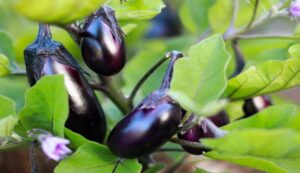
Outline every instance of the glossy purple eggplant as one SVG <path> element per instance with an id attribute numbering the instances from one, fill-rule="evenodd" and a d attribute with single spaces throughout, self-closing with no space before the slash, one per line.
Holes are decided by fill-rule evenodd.
<path id="1" fill-rule="evenodd" d="M 272 105 L 272 103 L 271 99 L 267 96 L 263 95 L 265 96 L 257 96 L 249 99 L 245 99 L 243 107 L 244 115 L 242 118 L 245 118 L 251 116 L 264 109 Z"/>
<path id="2" fill-rule="evenodd" d="M 27 75 L 31 86 L 32 86 L 43 76 L 48 75 L 63 74 L 65 84 L 69 97 L 69 116 L 66 123 L 66 127 L 82 135 L 88 139 L 99 142 L 102 142 L 105 136 L 106 128 L 106 120 L 102 109 L 93 91 L 85 78 L 82 74 L 82 71 L 77 63 L 63 45 L 53 40 L 52 40 L 49 28 L 47 25 L 40 25 L 38 37 L 35 42 L 28 46 L 24 51 Z"/>
<path id="3" fill-rule="evenodd" d="M 170 98 L 167 94 L 167 92 L 170 87 L 170 83 L 174 64 L 177 59 L 182 57 L 182 54 L 176 51 L 172 51 L 165 56 L 171 56 L 171 61 L 168 68 L 160 88 L 149 95 L 130 113 L 124 118 L 112 129 L 107 142 L 108 146 L 113 153 L 123 158 L 137 158 L 149 154 L 165 143 L 169 139 L 176 133 L 181 120 L 181 107 Z"/>
<path id="4" fill-rule="evenodd" d="M 198 142 L 202 138 L 212 138 L 224 136 L 225 132 L 218 128 L 219 127 L 223 126 L 229 123 L 229 118 L 225 111 L 221 111 L 221 112 L 204 120 L 200 124 L 196 125 L 190 129 L 185 132 L 182 133 L 178 133 L 178 138 L 181 139 L 193 142 Z M 208 151 L 207 149 L 203 148 L 194 148 L 182 146 L 186 151 L 192 154 L 197 155 L 203 154 L 203 153 Z M 189 120 L 188 123 L 192 121 L 193 118 L 194 120 L 194 115 L 192 115 Z"/>
<path id="5" fill-rule="evenodd" d="M 109 76 L 118 73 L 124 67 L 126 60 L 126 50 L 125 46 L 124 35 L 115 17 L 114 12 L 111 8 L 107 6 L 103 6 L 94 14 L 87 18 L 86 22 L 80 34 L 81 39 L 80 43 L 82 56 L 88 67 L 98 74 Z"/>

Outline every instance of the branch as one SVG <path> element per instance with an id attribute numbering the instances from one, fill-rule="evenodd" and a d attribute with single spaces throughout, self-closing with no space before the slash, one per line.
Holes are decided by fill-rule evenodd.
<path id="1" fill-rule="evenodd" d="M 131 110 L 130 105 L 129 107 L 128 101 L 125 97 L 122 92 L 117 90 L 113 85 L 112 83 L 112 79 L 113 78 L 100 75 L 98 75 L 101 82 L 102 83 L 97 86 L 95 84 L 91 84 L 93 88 L 103 92 L 106 96 L 110 98 L 115 105 L 121 110 L 124 115 L 127 115 Z"/>
<path id="2" fill-rule="evenodd" d="M 256 0 L 254 6 L 254 7 L 253 13 L 251 19 L 246 27 L 246 30 L 250 28 L 252 25 L 256 17 L 258 9 L 259 1 L 260 0 Z"/>
<path id="3" fill-rule="evenodd" d="M 211 150 L 202 144 L 198 142 L 193 142 L 185 140 L 179 139 L 174 137 L 169 140 L 170 142 L 178 144 L 182 146 L 193 148 L 198 148 L 200 149 Z"/>
<path id="4" fill-rule="evenodd" d="M 130 96 L 129 97 L 128 101 L 131 107 L 133 106 L 133 100 L 137 93 L 137 92 L 143 84 L 151 75 L 152 74 L 169 58 L 165 56 L 163 57 L 147 71 L 143 76 L 137 83 L 131 92 Z"/>

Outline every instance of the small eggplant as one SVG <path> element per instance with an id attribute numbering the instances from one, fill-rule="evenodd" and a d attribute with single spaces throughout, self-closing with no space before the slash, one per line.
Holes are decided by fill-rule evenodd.
<path id="1" fill-rule="evenodd" d="M 194 126 L 190 129 L 185 132 L 182 133 L 178 133 L 178 138 L 181 139 L 193 142 L 198 142 L 202 138 L 212 138 L 221 137 L 225 135 L 226 133 L 217 127 L 219 127 L 225 125 L 229 123 L 229 118 L 225 111 L 221 111 L 221 112 L 215 115 L 203 120 L 201 123 Z M 186 151 L 192 154 L 197 155 L 203 154 L 205 152 L 210 151 L 205 148 L 192 148 L 190 147 L 182 146 Z M 192 120 L 196 116 L 192 115 L 191 115 L 188 121 L 188 123 L 192 121 Z"/>
<path id="2" fill-rule="evenodd" d="M 80 32 L 81 42 L 80 40 L 81 52 L 84 60 L 89 68 L 95 72 L 99 74 L 107 76 L 117 74 L 124 67 L 126 60 L 126 50 L 125 46 L 124 35 L 115 17 L 115 12 L 110 7 L 106 6 L 102 6 L 96 13 L 88 17 L 83 27 Z"/>
<path id="3" fill-rule="evenodd" d="M 24 51 L 27 75 L 30 85 L 33 86 L 41 77 L 46 75 L 63 74 L 65 84 L 69 97 L 69 116 L 66 123 L 66 127 L 82 135 L 88 139 L 93 141 L 102 142 L 105 136 L 106 128 L 106 120 L 102 109 L 93 91 L 82 73 L 83 72 L 71 54 L 65 49 L 63 45 L 53 40 L 52 41 L 50 30 L 48 25 L 44 25 L 40 24 L 38 36 L 34 43 L 28 46 Z"/>
<path id="4" fill-rule="evenodd" d="M 245 118 L 251 116 L 264 109 L 272 105 L 272 103 L 271 99 L 267 96 L 263 95 L 265 96 L 257 96 L 249 99 L 245 99 L 243 107 L 244 114 L 246 114 L 241 118 Z"/>
<path id="5" fill-rule="evenodd" d="M 177 51 L 173 51 L 165 55 L 172 58 L 160 88 L 149 95 L 130 113 L 124 118 L 112 129 L 107 142 L 108 146 L 113 153 L 123 158 L 137 158 L 149 154 L 163 144 L 175 134 L 181 119 L 181 107 L 170 98 L 167 94 L 167 92 L 170 87 L 170 83 L 172 76 L 173 68 L 175 61 L 184 56 Z"/>

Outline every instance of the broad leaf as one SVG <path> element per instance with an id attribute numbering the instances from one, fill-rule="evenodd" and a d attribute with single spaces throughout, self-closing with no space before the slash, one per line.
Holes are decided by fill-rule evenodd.
<path id="1" fill-rule="evenodd" d="M 232 131 L 225 137 L 213 140 L 209 139 L 201 140 L 205 145 L 210 147 L 215 151 L 213 152 L 206 153 L 206 156 L 214 159 L 223 160 L 246 166 L 258 169 L 263 171 L 275 173 L 298 173 L 300 166 L 300 133 L 296 131 L 288 129 L 269 130 L 259 129 L 246 129 L 248 130 Z"/>
<path id="2" fill-rule="evenodd" d="M 17 122 L 18 118 L 16 117 L 15 102 L 10 99 L 6 97 L 2 96 L 0 96 L 0 136 L 2 137 L 11 135 L 14 127 Z"/>
<path id="3" fill-rule="evenodd" d="M 9 61 L 7 57 L 5 55 L 1 54 L 0 55 L 0 77 L 8 75 L 10 72 L 9 65 Z"/>
<path id="4" fill-rule="evenodd" d="M 196 170 L 192 173 L 211 173 L 200 168 L 196 168 Z"/>
<path id="5" fill-rule="evenodd" d="M 274 60 L 266 62 L 256 66 L 253 66 L 248 69 L 229 81 L 228 86 L 224 94 L 224 96 L 234 100 L 235 99 L 240 99 L 247 98 L 259 95 L 262 95 L 286 89 L 300 85 L 300 58 L 292 58 L 287 60 L 279 61 Z"/>
<path id="6" fill-rule="evenodd" d="M 166 7 L 165 6 L 162 0 L 130 0 L 121 4 L 120 5 L 120 1 L 116 0 L 111 0 L 110 4 L 116 12 L 117 18 L 120 20 L 141 20 L 150 19 L 160 13 L 162 8 Z"/>
<path id="7" fill-rule="evenodd" d="M 0 30 L 0 54 L 2 54 L 6 56 L 7 56 L 8 59 L 14 60 L 15 58 L 15 51 L 13 45 L 12 39 L 3 31 Z"/>
<path id="8" fill-rule="evenodd" d="M 71 129 L 65 128 L 64 132 L 65 136 L 65 138 L 69 139 L 71 142 L 71 147 L 76 149 L 78 148 L 85 143 L 89 141 L 90 140 L 88 140 L 79 134 L 70 130 Z"/>
<path id="9" fill-rule="evenodd" d="M 288 49 L 288 52 L 290 56 L 290 57 L 299 58 L 300 58 L 300 44 L 296 44 L 292 46 Z"/>
<path id="10" fill-rule="evenodd" d="M 298 110 L 296 106 L 288 104 L 284 104 L 286 105 L 277 105 L 269 107 L 256 114 L 255 115 L 248 118 L 233 122 L 223 127 L 223 129 L 228 130 L 238 130 L 256 128 L 268 129 L 283 128 L 288 128 L 300 131 L 300 115 Z"/>
<path id="11" fill-rule="evenodd" d="M 64 83 L 64 78 L 60 74 L 55 76 L 46 76 L 41 79 L 31 88 L 27 92 L 25 98 L 26 102 L 25 106 L 21 111 L 19 116 L 21 127 L 22 125 L 25 131 L 35 128 L 40 128 L 52 132 L 56 135 L 63 136 L 64 132 L 64 125 L 66 120 L 68 116 L 68 95 L 65 88 Z"/>
<path id="12" fill-rule="evenodd" d="M 20 13 L 26 17 L 32 20 L 45 23 L 64 24 L 70 23 L 87 16 L 98 9 L 106 0 L 85 0 L 81 1 L 75 0 L 45 0 L 41 1 L 37 0 L 18 0 L 14 1 L 13 5 L 16 11 Z"/>
<path id="13" fill-rule="evenodd" d="M 178 60 L 175 65 L 171 86 L 171 90 L 170 95 L 174 95 L 173 100 L 174 98 L 182 106 L 186 109 L 195 112 L 199 111 L 199 108 L 203 108 L 206 105 L 216 101 L 222 94 L 227 84 L 227 79 L 225 74 L 226 70 L 230 57 L 230 56 L 226 50 L 221 35 L 217 34 L 206 39 L 195 45 L 190 48 L 188 52 L 188 56 Z M 185 99 L 182 99 L 178 97 L 174 96 L 179 95 Z M 194 108 L 198 108 L 197 110 L 192 109 Z M 191 103 L 188 105 L 185 103 Z"/>
<path id="14" fill-rule="evenodd" d="M 82 145 L 73 155 L 66 159 L 60 162 L 58 166 L 55 169 L 54 173 L 74 173 L 78 172 L 91 173 L 112 173 L 117 163 L 120 158 L 112 154 L 109 149 L 105 146 L 97 143 L 90 142 Z M 117 173 L 138 173 L 141 171 L 142 167 L 137 160 L 123 160 L 118 166 L 115 171 Z"/>
<path id="15" fill-rule="evenodd" d="M 213 159 L 219 160 L 223 160 L 237 164 L 249 167 L 255 168 L 259 170 L 271 173 L 298 173 L 300 169 L 300 159 L 294 158 L 275 158 L 277 159 L 271 158 L 267 158 L 248 155 L 242 155 L 226 153 L 210 152 L 209 152 L 204 155 Z"/>
<path id="16" fill-rule="evenodd" d="M 2 96 L 0 96 L 0 119 L 7 116 L 12 115 L 16 115 L 15 105 L 14 101 L 6 97 Z"/>

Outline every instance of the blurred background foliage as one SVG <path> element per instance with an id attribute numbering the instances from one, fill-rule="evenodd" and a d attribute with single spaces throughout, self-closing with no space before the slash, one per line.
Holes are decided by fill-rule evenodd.
<path id="1" fill-rule="evenodd" d="M 126 43 L 128 52 L 127 59 L 127 63 L 121 74 L 117 76 L 116 84 L 120 90 L 123 90 L 126 95 L 130 94 L 132 88 L 136 83 L 149 68 L 163 56 L 165 52 L 175 49 L 186 53 L 189 47 L 206 37 L 215 33 L 230 34 L 229 30 L 232 18 L 234 14 L 234 0 L 164 0 L 166 6 L 159 15 L 150 20 L 154 16 L 159 13 L 164 4 L 160 0 L 152 1 L 127 0 L 122 6 L 118 0 L 113 0 L 109 3 L 116 9 L 119 21 L 126 34 Z M 255 38 L 246 37 L 239 40 L 240 49 L 246 60 L 246 69 L 251 66 L 261 63 L 268 60 L 283 60 L 289 58 L 289 48 L 293 45 L 299 43 L 300 29 L 299 24 L 288 16 L 274 16 L 258 26 L 248 30 L 242 35 L 247 36 L 259 36 Z M 12 70 L 24 70 L 24 63 L 23 50 L 35 39 L 38 27 L 38 23 L 28 19 L 18 13 L 12 8 L 10 0 L 0 0 L 0 31 L 7 35 L 0 34 L 0 53 L 5 55 L 10 61 Z M 9 75 L 0 78 L 0 94 L 13 99 L 16 103 L 18 111 L 24 104 L 24 93 L 28 87 L 27 78 L 21 75 Z M 91 73 L 92 77 L 88 77 L 91 81 L 94 75 L 85 65 L 82 60 L 79 47 L 72 39 L 66 31 L 57 26 L 51 26 L 52 34 L 54 39 L 62 43 L 72 54 L 85 70 Z M 232 27 L 237 29 L 244 28 L 251 19 L 253 9 L 255 0 L 238 0 L 238 6 L 236 12 L 236 19 Z M 135 104 L 142 99 L 153 90 L 159 87 L 161 80 L 166 68 L 166 64 L 153 74 L 142 87 L 135 100 Z M 122 116 L 120 112 L 108 99 L 104 98 L 101 93 L 97 93 L 102 102 L 101 103 L 108 117 L 109 126 L 112 127 Z M 279 3 L 281 0 L 262 0 L 259 6 L 256 19 L 260 19 L 269 14 L 273 5 Z M 237 118 L 243 115 L 241 108 L 243 101 L 237 101 L 229 104 L 226 109 L 232 120 Z M 294 97 L 285 97 L 293 95 L 288 92 L 277 94 L 273 94 L 272 99 L 277 104 L 289 102 L 295 102 Z M 150 6 L 152 11 L 144 12 L 149 15 L 144 16 L 134 17 L 138 14 L 135 10 L 140 9 L 137 2 L 144 2 L 145 8 Z M 231 41 L 225 39 L 226 47 L 232 57 L 234 56 Z M 235 69 L 234 57 L 231 61 L 228 70 L 229 77 Z M 181 159 L 184 155 L 176 153 L 170 153 L 171 157 L 176 161 Z M 287 36 L 284 38 L 266 38 L 273 35 Z M 288 7 L 290 1 L 285 1 L 282 7 L 283 9 Z M 180 147 L 173 144 L 167 144 L 167 146 L 176 147 Z M 136 12 L 129 15 L 128 11 Z M 291 93 L 296 93 L 297 88 Z M 4 45 L 6 49 L 1 49 Z"/>
<path id="2" fill-rule="evenodd" d="M 230 0 L 209 0 L 205 1 L 193 0 L 179 0 L 175 1 L 167 0 L 165 2 L 167 8 L 163 8 L 162 12 L 149 22 L 147 18 L 136 18 L 124 15 L 127 9 L 122 8 L 128 4 L 120 5 L 118 0 L 110 2 L 116 10 L 119 17 L 119 21 L 126 33 L 126 41 L 128 52 L 128 62 L 125 68 L 118 78 L 123 90 L 128 95 L 135 83 L 152 64 L 160 59 L 166 51 L 175 49 L 185 53 L 190 46 L 207 36 L 217 32 L 226 33 L 230 23 L 233 13 L 234 1 Z M 35 39 L 38 27 L 36 22 L 27 19 L 15 11 L 11 6 L 11 2 L 7 0 L 0 0 L 0 30 L 5 32 L 12 40 L 12 46 L 13 50 L 9 52 L 4 52 L 9 59 L 15 59 L 17 65 L 24 70 L 24 64 L 23 49 Z M 300 42 L 296 39 L 257 38 L 259 39 L 240 39 L 239 44 L 242 53 L 247 61 L 246 68 L 253 65 L 269 60 L 280 60 L 288 58 L 288 49 L 291 45 Z M 288 35 L 296 38 L 299 34 L 299 28 L 296 22 L 287 16 L 273 17 L 264 24 L 249 30 L 245 35 Z M 12 76 L 0 77 L 0 94 L 14 99 L 17 103 L 18 110 L 24 104 L 23 97 L 24 92 L 28 86 L 26 78 L 22 76 L 10 77 Z M 65 46 L 87 71 L 92 72 L 88 70 L 82 61 L 79 48 L 66 31 L 57 26 L 52 26 L 52 34 L 55 40 L 62 42 Z M 236 21 L 233 26 L 236 28 L 242 28 L 248 23 L 251 18 L 254 5 L 254 0 L 239 0 Z M 136 101 L 138 101 L 159 86 L 161 77 L 167 65 L 164 65 L 145 83 L 140 91 Z M 259 6 L 257 18 L 258 19 L 268 14 L 271 7 L 280 0 L 263 0 Z M 232 57 L 228 71 L 228 75 L 232 74 L 235 65 Z M 230 41 L 226 41 L 226 47 L 234 57 Z M 10 44 L 0 36 L 2 44 Z M 113 106 L 107 106 L 115 109 L 106 111 L 119 112 Z M 154 9 L 159 13 L 157 2 Z M 134 11 L 134 5 L 130 10 Z M 285 7 L 290 3 L 287 1 Z M 128 2 L 129 8 L 131 2 Z M 132 1 L 133 4 L 137 2 Z"/>

